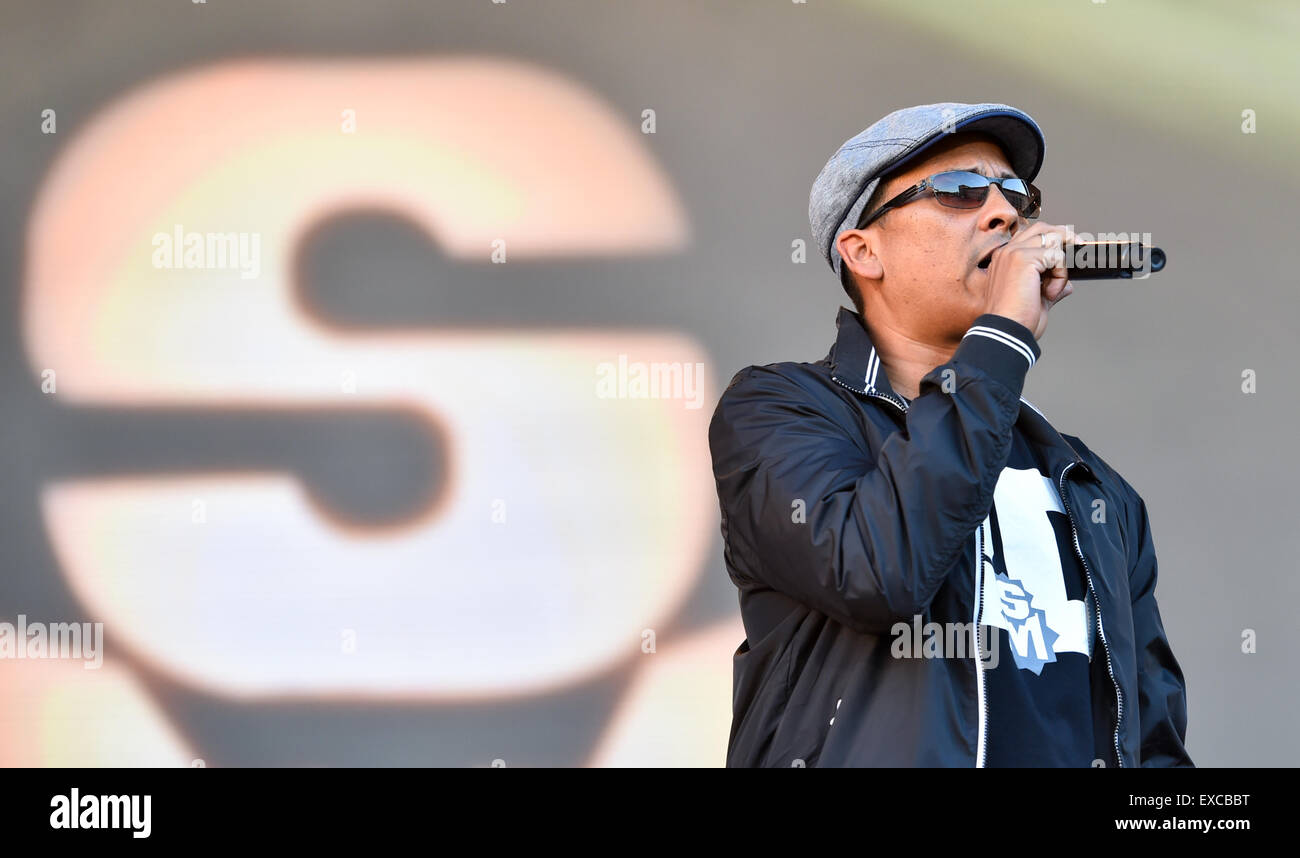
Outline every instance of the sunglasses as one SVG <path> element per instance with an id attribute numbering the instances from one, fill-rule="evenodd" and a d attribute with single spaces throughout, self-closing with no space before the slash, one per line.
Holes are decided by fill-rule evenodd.
<path id="1" fill-rule="evenodd" d="M 928 193 L 945 207 L 970 210 L 982 207 L 988 196 L 990 185 L 997 184 L 1003 195 L 1022 217 L 1029 219 L 1038 217 L 1041 207 L 1041 191 L 1021 178 L 991 178 L 969 171 L 949 171 L 935 174 L 906 190 L 885 203 L 869 216 L 860 220 L 857 229 L 863 229 L 886 211 L 920 198 Z"/>

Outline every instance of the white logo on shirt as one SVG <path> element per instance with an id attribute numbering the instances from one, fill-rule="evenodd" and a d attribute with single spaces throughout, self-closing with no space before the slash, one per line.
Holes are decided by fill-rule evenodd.
<path id="1" fill-rule="evenodd" d="M 1035 469 L 1004 468 L 995 487 L 994 504 L 1007 575 L 998 574 L 992 562 L 996 552 L 991 513 L 980 526 L 983 533 L 983 607 L 981 623 L 1007 630 L 1011 650 L 1018 666 L 1040 674 L 1044 664 L 1056 661 L 1057 653 L 1076 652 L 1090 656 L 1086 603 L 1067 597 L 1057 539 L 1047 512 L 1066 513 L 1058 492 L 1051 480 Z"/>

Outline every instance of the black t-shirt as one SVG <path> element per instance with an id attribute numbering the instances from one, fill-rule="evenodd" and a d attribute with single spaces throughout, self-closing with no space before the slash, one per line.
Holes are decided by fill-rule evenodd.
<path id="1" fill-rule="evenodd" d="M 998 661 L 985 660 L 987 767 L 1089 767 L 1096 758 L 1090 688 L 1090 657 L 1105 658 L 1095 647 L 1095 617 L 1083 567 L 1075 551 L 1071 527 L 1055 483 L 1041 460 L 1016 428 L 1006 468 L 1000 475 L 992 509 L 983 527 L 983 623 L 993 627 L 983 633 L 998 644 Z"/>

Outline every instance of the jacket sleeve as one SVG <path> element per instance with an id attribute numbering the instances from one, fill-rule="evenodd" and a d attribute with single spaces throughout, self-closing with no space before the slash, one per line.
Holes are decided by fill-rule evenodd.
<path id="1" fill-rule="evenodd" d="M 773 588 L 861 633 L 886 634 L 895 622 L 908 622 L 927 607 L 991 505 L 997 478 L 1006 462 L 1026 373 L 1041 352 L 1029 329 L 1008 318 L 986 313 L 978 318 L 949 361 L 926 374 L 906 414 L 906 431 L 894 432 L 875 450 L 867 449 L 861 408 L 892 407 L 886 403 L 856 405 L 827 387 L 828 379 L 790 371 L 788 363 L 750 368 L 739 372 L 719 401 L 708 431 L 721 510 L 726 563 L 736 585 Z"/>
<path id="2" fill-rule="evenodd" d="M 1157 560 L 1145 502 L 1129 487 L 1136 500 L 1136 524 L 1132 544 L 1136 546 L 1136 556 L 1129 575 L 1136 656 L 1138 665 L 1138 720 L 1140 728 L 1140 766 L 1145 767 L 1194 767 L 1185 747 L 1187 708 L 1184 676 L 1167 640 L 1155 596 L 1157 577 Z"/>

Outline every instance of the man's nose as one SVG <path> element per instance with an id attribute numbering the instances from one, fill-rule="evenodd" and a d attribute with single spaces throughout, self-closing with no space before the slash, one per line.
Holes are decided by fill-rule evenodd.
<path id="1" fill-rule="evenodd" d="M 1012 233 L 1019 228 L 1019 214 L 1017 210 L 1006 198 L 999 185 L 990 184 L 988 196 L 979 213 L 982 228 L 993 231 L 1005 229 Z"/>

